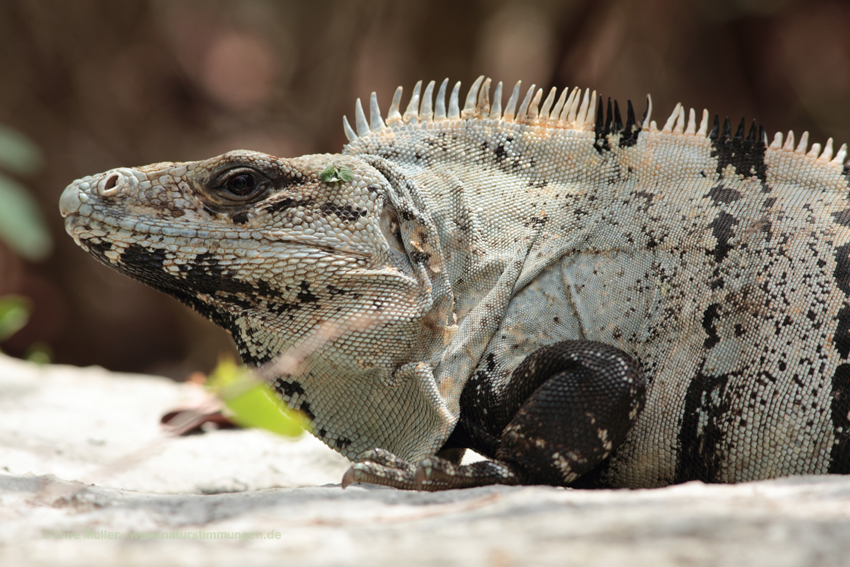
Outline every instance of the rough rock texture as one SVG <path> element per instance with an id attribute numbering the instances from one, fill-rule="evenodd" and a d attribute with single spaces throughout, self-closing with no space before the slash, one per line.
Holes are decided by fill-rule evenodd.
<path id="1" fill-rule="evenodd" d="M 152 377 L 113 375 L 97 368 L 39 367 L 0 356 L 0 565 L 332 565 L 459 565 L 466 566 L 557 565 L 850 565 L 850 478 L 834 476 L 802 477 L 726 486 L 694 482 L 662 489 L 588 491 L 539 487 L 492 487 L 436 493 L 420 493 L 354 486 L 342 491 L 337 483 L 348 463 L 308 435 L 295 442 L 278 440 L 259 431 L 225 431 L 165 441 L 124 471 L 104 477 L 91 487 L 94 468 L 134 452 L 160 437 L 158 418 L 171 408 L 199 394 L 193 388 Z M 219 531 L 273 533 L 272 539 L 212 539 Z M 164 532 L 194 539 L 133 540 L 131 532 Z M 118 538 L 85 539 L 85 532 L 118 532 Z M 56 529 L 72 535 L 58 540 Z"/>

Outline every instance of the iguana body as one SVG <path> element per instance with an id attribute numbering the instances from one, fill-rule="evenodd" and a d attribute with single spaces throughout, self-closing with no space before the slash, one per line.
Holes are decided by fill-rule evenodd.
<path id="1" fill-rule="evenodd" d="M 373 94 L 370 122 L 359 106 L 344 154 L 285 159 L 243 150 L 204 161 L 118 169 L 74 182 L 60 200 L 69 234 L 99 260 L 176 297 L 231 332 L 245 362 L 261 365 L 277 359 L 273 384 L 289 404 L 306 412 L 318 437 L 350 459 L 369 451 L 345 478 L 404 487 L 444 488 L 497 482 L 650 488 L 690 480 L 738 482 L 793 474 L 850 473 L 850 208 L 844 146 L 832 160 L 832 150 L 778 135 L 769 147 L 764 132 L 710 128 L 706 112 L 700 125 L 679 106 L 661 131 L 648 116 L 638 124 L 629 106 L 625 127 L 618 111 L 577 90 L 555 99 L 531 88 L 517 110 L 519 84 L 502 111 L 500 84 L 489 101 L 489 81 L 477 80 L 461 109 L 457 85 L 445 105 L 445 81 L 434 100 L 432 82 L 421 99 L 419 83 L 404 115 L 399 112 L 400 88 L 384 123 Z M 491 460 L 463 467 L 433 455 L 455 458 L 462 447 L 473 448 Z"/>

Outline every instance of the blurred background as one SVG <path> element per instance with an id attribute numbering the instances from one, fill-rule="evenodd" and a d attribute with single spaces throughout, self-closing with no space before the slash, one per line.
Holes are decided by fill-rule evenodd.
<path id="1" fill-rule="evenodd" d="M 195 370 L 210 371 L 222 353 L 234 352 L 226 334 L 175 301 L 98 264 L 66 237 L 57 205 L 61 191 L 73 179 L 120 166 L 202 159 L 236 148 L 252 149 L 283 156 L 339 151 L 345 142 L 340 117 L 353 114 L 354 100 L 376 91 L 385 111 L 397 84 L 409 90 L 416 80 L 461 80 L 467 86 L 481 73 L 510 84 L 522 78 L 525 85 L 589 87 L 620 100 L 632 99 L 642 114 L 646 92 L 653 95 L 656 120 L 662 124 L 677 102 L 739 120 L 742 115 L 762 121 L 771 137 L 778 130 L 810 131 L 812 142 L 850 141 L 850 2 L 835 0 L 420 0 L 416 1 L 338 0 L 224 2 L 211 0 L 78 0 L 72 1 L 0 0 L 0 300 L 5 297 L 6 330 L 0 324 L 0 348 L 8 354 L 76 365 L 98 364 L 114 370 L 156 373 L 182 380 Z"/>

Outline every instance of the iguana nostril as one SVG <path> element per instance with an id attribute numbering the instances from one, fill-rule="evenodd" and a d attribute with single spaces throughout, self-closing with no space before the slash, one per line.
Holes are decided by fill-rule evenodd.
<path id="1" fill-rule="evenodd" d="M 98 191 L 103 196 L 108 196 L 117 193 L 124 181 L 124 177 L 120 172 L 115 172 L 103 179 L 98 185 Z"/>

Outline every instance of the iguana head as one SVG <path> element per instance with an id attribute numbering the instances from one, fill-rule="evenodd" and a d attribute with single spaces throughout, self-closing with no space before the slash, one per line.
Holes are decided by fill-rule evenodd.
<path id="1" fill-rule="evenodd" d="M 259 365 L 305 340 L 325 344 L 338 337 L 334 364 L 391 368 L 408 361 L 421 337 L 421 321 L 432 305 L 430 276 L 407 255 L 389 181 L 377 169 L 357 158 L 339 155 L 315 155 L 286 160 L 257 152 L 234 151 L 205 161 L 155 164 L 138 168 L 119 168 L 75 181 L 65 189 L 59 205 L 68 231 L 77 243 L 105 264 L 179 299 L 231 332 L 245 361 Z M 393 335 L 393 342 L 378 339 L 387 334 Z"/>

